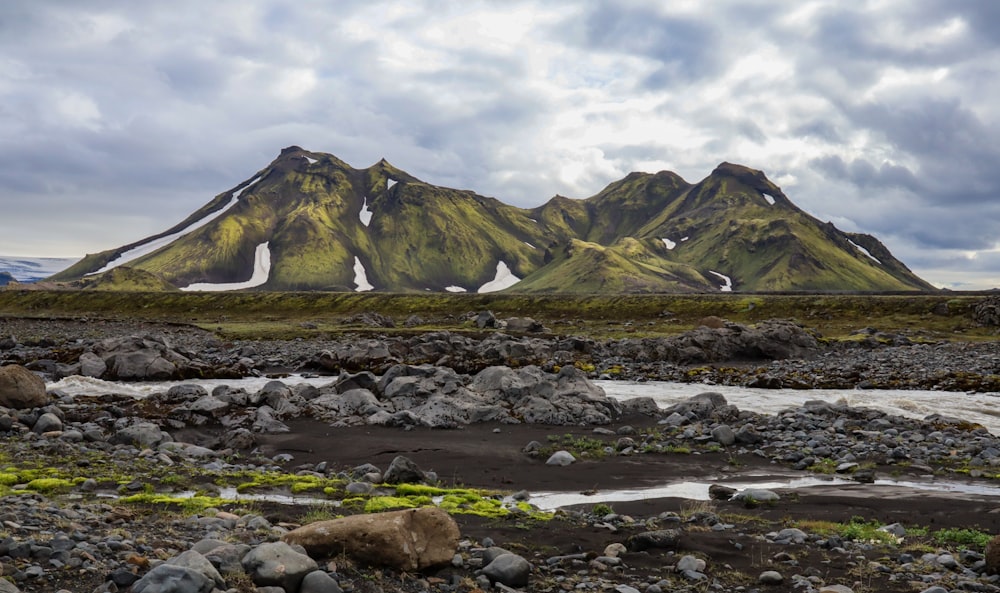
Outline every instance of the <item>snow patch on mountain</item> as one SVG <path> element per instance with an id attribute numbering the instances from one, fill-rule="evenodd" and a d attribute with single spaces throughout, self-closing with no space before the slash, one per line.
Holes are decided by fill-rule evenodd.
<path id="1" fill-rule="evenodd" d="M 663 241 L 665 245 L 668 250 L 673 250 L 676 246 L 676 242 L 666 238 L 664 238 L 660 239 Z"/>
<path id="2" fill-rule="evenodd" d="M 387 178 L 387 185 L 386 190 L 388 190 L 392 188 L 397 182 L 396 180 L 389 178 Z"/>
<path id="3" fill-rule="evenodd" d="M 358 292 L 364 292 L 373 290 L 374 286 L 370 284 L 367 278 L 366 270 L 359 257 L 355 256 L 354 259 L 354 264 L 353 268 L 355 276 L 354 281 L 357 287 L 354 291 Z"/>
<path id="4" fill-rule="evenodd" d="M 497 263 L 495 278 L 491 281 L 484 284 L 478 289 L 477 293 L 485 293 L 499 291 L 510 287 L 518 283 L 522 279 L 513 274 L 503 259 Z"/>
<path id="5" fill-rule="evenodd" d="M 762 193 L 763 198 L 767 201 L 769 205 L 774 205 L 775 203 L 775 198 L 772 196 L 766 193 Z"/>
<path id="6" fill-rule="evenodd" d="M 720 292 L 732 292 L 733 287 L 731 278 L 718 272 L 710 270 L 710 273 L 718 277 L 724 281 L 724 285 L 720 287 Z"/>
<path id="7" fill-rule="evenodd" d="M 363 203 L 359 216 L 361 222 L 364 226 L 368 227 L 371 221 L 373 213 L 368 207 L 367 202 L 367 197 L 365 197 Z"/>
<path id="8" fill-rule="evenodd" d="M 182 291 L 228 291 L 245 289 L 260 286 L 267 282 L 271 267 L 271 253 L 269 247 L 269 242 L 263 242 L 256 247 L 252 274 L 248 281 L 233 283 L 195 283 L 181 288 Z"/>
<path id="9" fill-rule="evenodd" d="M 861 252 L 866 256 L 875 262 L 881 265 L 883 263 L 871 254 L 868 250 L 861 246 L 848 239 L 848 242 L 854 247 Z"/>
<path id="10" fill-rule="evenodd" d="M 257 183 L 262 177 L 258 176 L 232 197 L 230 201 L 222 208 L 196 221 L 179 231 L 143 244 L 123 253 L 119 257 L 112 260 L 103 267 L 90 275 L 102 273 L 144 256 L 149 254 L 198 229 L 219 217 L 224 213 L 237 204 L 240 197 L 245 191 Z"/>
<path id="11" fill-rule="evenodd" d="M 451 286 L 444 287 L 446 291 L 454 293 L 464 293 L 468 290 L 460 286 L 455 285 L 451 285 Z"/>

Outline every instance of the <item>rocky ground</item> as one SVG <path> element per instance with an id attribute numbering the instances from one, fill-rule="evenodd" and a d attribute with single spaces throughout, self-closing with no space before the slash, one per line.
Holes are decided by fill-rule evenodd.
<path id="1" fill-rule="evenodd" d="M 274 382 L 258 392 L 182 387 L 140 402 L 124 397 L 70 397 L 52 392 L 29 404 L 7 401 L 0 410 L 0 567 L 0 591 L 255 591 L 301 593 L 332 591 L 828 591 L 1000 591 L 1000 553 L 985 544 L 1000 528 L 993 489 L 1000 464 L 998 437 L 956 418 L 906 419 L 819 401 L 771 417 L 738 410 L 717 396 L 702 396 L 668 410 L 653 410 L 648 401 L 610 402 L 585 379 L 604 375 L 771 385 L 959 386 L 988 389 L 997 375 L 998 349 L 992 344 L 912 344 L 902 337 L 866 332 L 852 346 L 828 346 L 787 321 L 759 328 L 709 327 L 672 340 L 605 342 L 531 335 L 470 337 L 443 333 L 414 337 L 226 344 L 195 328 L 127 322 L 2 319 L 0 362 L 27 366 L 49 378 L 82 371 L 108 379 L 195 375 L 232 376 L 296 370 L 339 374 L 326 389 L 293 389 Z M 359 550 L 303 554 L 290 532 L 319 520 L 431 503 L 447 510 L 458 531 L 443 562 L 409 564 L 388 554 L 393 544 L 381 542 L 374 558 Z M 634 502 L 588 503 L 549 514 L 532 507 L 531 493 L 639 488 L 675 481 L 712 481 L 712 501 L 648 497 Z M 809 490 L 727 489 L 736 480 L 837 475 L 845 480 Z M 980 494 L 923 490 L 872 483 L 886 479 L 966 483 L 982 487 Z M 242 493 L 307 496 L 305 505 L 274 498 L 234 503 L 230 487 Z"/>

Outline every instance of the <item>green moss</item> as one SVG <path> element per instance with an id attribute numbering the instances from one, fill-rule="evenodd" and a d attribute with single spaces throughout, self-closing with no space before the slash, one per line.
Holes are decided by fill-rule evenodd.
<path id="1" fill-rule="evenodd" d="M 243 504 L 239 501 L 208 496 L 179 497 L 153 493 L 142 493 L 120 498 L 121 502 L 128 504 L 141 504 L 163 506 L 178 509 L 185 512 L 195 513 L 210 508 L 219 507 L 223 505 Z"/>
<path id="2" fill-rule="evenodd" d="M 433 504 L 431 497 L 421 496 L 376 496 L 368 499 L 365 503 L 364 508 L 365 512 L 378 512 L 390 510 L 410 508 L 416 508 Z"/>
<path id="3" fill-rule="evenodd" d="M 19 476 L 15 473 L 4 472 L 0 472 L 0 486 L 11 486 L 16 484 L 20 482 Z"/>
<path id="4" fill-rule="evenodd" d="M 68 492 L 73 486 L 73 482 L 69 480 L 60 478 L 39 478 L 29 481 L 26 485 L 26 489 L 44 493 Z"/>

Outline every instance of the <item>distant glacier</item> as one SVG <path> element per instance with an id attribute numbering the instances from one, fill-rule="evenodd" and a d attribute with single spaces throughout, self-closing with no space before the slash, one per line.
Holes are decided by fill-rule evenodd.
<path id="1" fill-rule="evenodd" d="M 19 282 L 35 282 L 48 277 L 67 268 L 80 259 L 78 258 L 59 258 L 37 257 L 5 256 L 0 256 L 0 273 L 6 272 Z"/>

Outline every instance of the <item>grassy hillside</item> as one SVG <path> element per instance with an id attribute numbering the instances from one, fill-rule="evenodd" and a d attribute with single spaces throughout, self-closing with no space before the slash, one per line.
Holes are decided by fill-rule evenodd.
<path id="1" fill-rule="evenodd" d="M 252 178 L 219 195 L 185 221 L 159 235 L 134 244 L 90 255 L 53 279 L 81 279 L 131 249 L 178 231 L 189 231 L 167 245 L 129 262 L 129 266 L 155 275 L 180 288 L 196 282 L 223 283 L 243 282 L 251 276 L 257 245 L 269 243 L 271 267 L 267 282 L 257 290 L 318 290 L 351 291 L 357 288 L 356 260 L 377 292 L 474 291 L 493 279 L 502 261 L 520 281 L 510 292 L 614 293 L 687 292 L 720 289 L 719 274 L 731 278 L 735 291 L 865 290 L 869 291 L 934 290 L 892 256 L 874 236 L 846 234 L 800 210 L 762 172 L 725 162 L 694 186 L 672 173 L 632 173 L 582 201 L 558 196 L 529 211 L 471 192 L 427 184 L 383 160 L 366 169 L 355 169 L 331 155 L 290 147 Z"/>

